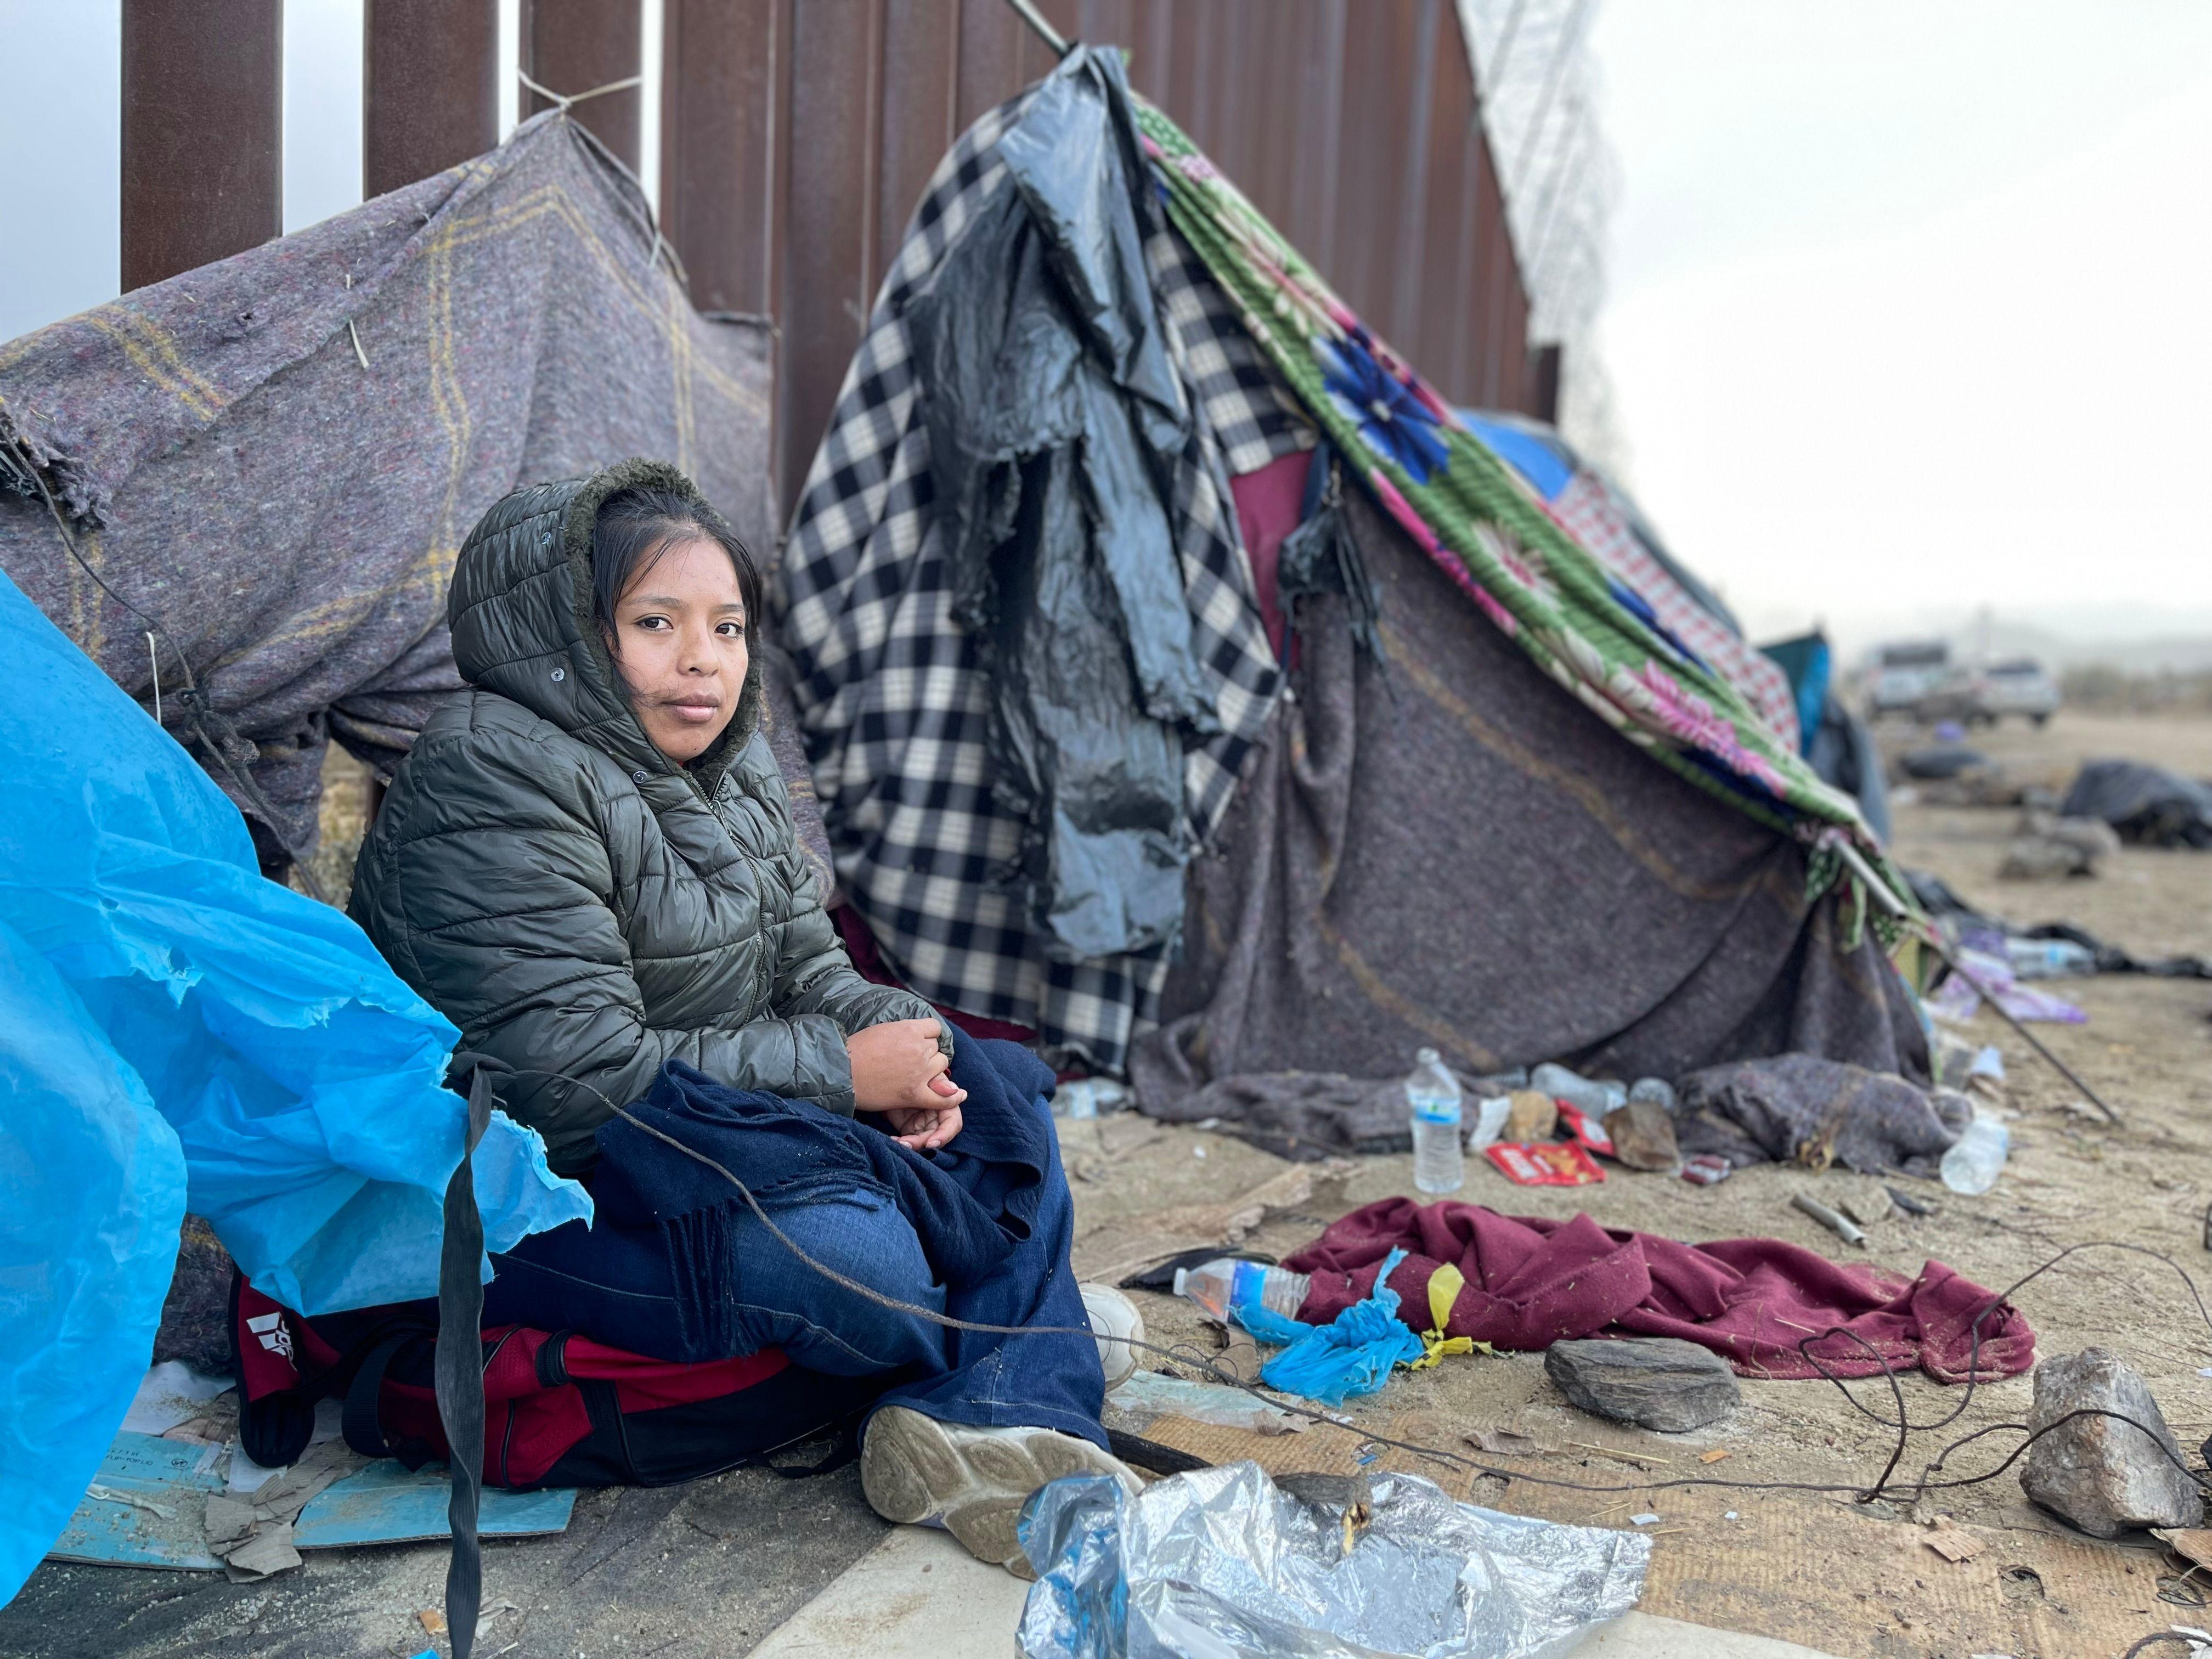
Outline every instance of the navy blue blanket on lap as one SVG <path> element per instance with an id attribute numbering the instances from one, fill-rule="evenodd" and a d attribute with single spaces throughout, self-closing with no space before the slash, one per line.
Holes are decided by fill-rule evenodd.
<path id="1" fill-rule="evenodd" d="M 744 1181 L 769 1215 L 799 1205 L 870 1192 L 892 1202 L 911 1224 L 939 1281 L 950 1287 L 972 1284 L 1003 1265 L 1016 1243 L 1030 1237 L 1043 1172 L 1055 1155 L 1044 1120 L 1032 1103 L 1053 1085 L 1054 1073 L 1030 1052 L 1012 1042 L 962 1037 L 951 1061 L 951 1079 L 967 1091 L 962 1131 L 950 1147 L 921 1154 L 899 1144 L 874 1113 L 846 1118 L 808 1103 L 727 1087 L 678 1060 L 665 1064 L 651 1091 L 629 1109 L 637 1118 L 728 1169 Z M 717 1233 L 747 1210 L 743 1197 L 721 1175 L 617 1116 L 596 1132 L 599 1162 L 591 1188 L 601 1221 L 628 1228 L 661 1229 L 683 1258 L 697 1233 Z"/>

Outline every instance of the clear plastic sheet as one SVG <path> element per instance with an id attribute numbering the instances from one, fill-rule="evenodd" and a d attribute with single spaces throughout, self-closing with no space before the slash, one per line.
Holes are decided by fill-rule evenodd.
<path id="1" fill-rule="evenodd" d="M 1129 1499 L 1106 1477 L 1079 1477 L 1051 1483 L 1032 1497 L 1021 1522 L 1022 1544 L 1039 1577 L 1026 1601 L 1018 1638 L 1024 1659 L 1364 1659 L 1381 1655 L 1422 1656 L 1422 1659 L 1532 1659 L 1559 1651 L 1594 1625 L 1627 1613 L 1639 1596 L 1651 1547 L 1648 1537 L 1502 1514 L 1455 1502 L 1431 1481 L 1398 1473 L 1374 1475 L 1366 1486 L 1366 1522 L 1347 1526 L 1345 1500 L 1291 1495 L 1249 1462 L 1176 1475 Z"/>

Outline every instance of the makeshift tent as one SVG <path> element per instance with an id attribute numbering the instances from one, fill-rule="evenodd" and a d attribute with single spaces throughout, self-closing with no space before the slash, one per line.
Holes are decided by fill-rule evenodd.
<path id="1" fill-rule="evenodd" d="M 665 459 L 686 471 L 763 557 L 775 526 L 769 491 L 769 330 L 760 319 L 703 318 L 692 308 L 635 182 L 575 123 L 550 112 L 526 124 L 498 150 L 286 237 L 146 289 L 0 347 L 0 567 L 123 688 L 164 720 L 257 823 L 264 855 L 313 844 L 321 760 L 331 738 L 388 773 L 439 699 L 458 686 L 445 620 L 447 580 L 461 541 L 483 511 L 518 483 L 587 472 L 633 454 Z M 74 527 L 84 561 L 68 556 L 43 495 Z"/>
<path id="2" fill-rule="evenodd" d="M 11 1106 L 0 1125 L 0 1599 L 11 1595 L 63 1527 L 119 1425 L 149 1359 L 186 1208 L 205 1218 L 251 1280 L 283 1304 L 311 1312 L 431 1296 L 437 1289 L 443 1193 L 462 1153 L 465 1103 L 441 1085 L 455 1030 L 401 982 L 344 915 L 261 877 L 243 820 L 201 770 L 3 576 L 0 580 L 0 1076 Z M 473 1157 L 474 1185 L 489 1249 L 590 1212 L 582 1189 L 549 1174 L 538 1136 L 497 1115 Z"/>
<path id="3" fill-rule="evenodd" d="M 1832 690 L 1828 642 L 1818 634 L 1751 649 L 1736 617 L 1719 596 L 1670 553 L 1629 495 L 1600 471 L 1588 465 L 1551 425 L 1510 412 L 1461 410 L 1462 422 L 1512 470 L 1567 532 L 1643 602 L 1675 639 L 1684 641 L 1722 672 L 1784 738 L 1793 736 L 1816 775 L 1853 797 L 1875 839 L 1887 846 L 1891 834 L 1886 784 L 1870 732 Z"/>
<path id="4" fill-rule="evenodd" d="M 940 1004 L 1034 1027 L 1051 1049 L 1120 1070 L 1137 1049 L 1146 1106 L 1162 1109 L 1216 1077 L 1291 1065 L 1377 1075 L 1401 1070 L 1417 1043 L 1437 1043 L 1470 1070 L 1558 1057 L 1660 1072 L 1796 1047 L 1881 1068 L 1921 1066 L 1924 1051 L 1907 992 L 1869 934 L 1864 896 L 1834 888 L 1836 839 L 1880 857 L 1851 801 L 1821 782 L 1726 677 L 1602 566 L 1313 276 L 1158 112 L 1131 100 L 1170 222 L 1141 187 L 1116 208 L 1145 226 L 1153 311 L 1189 407 L 1188 477 L 1206 480 L 1218 456 L 1237 513 L 1176 522 L 1185 611 L 1212 630 L 1200 660 L 1248 696 L 1228 736 L 1186 737 L 1185 831 L 1220 854 L 1190 861 L 1180 951 L 1073 961 L 1047 929 L 1017 854 L 1034 830 L 994 771 L 994 659 L 953 609 L 930 409 L 946 381 L 914 348 L 914 306 L 968 236 L 1024 212 L 1048 228 L 1056 207 L 1010 163 L 1072 100 L 1095 100 L 1103 132 L 1124 94 L 1114 64 L 1079 47 L 1040 89 L 984 117 L 939 165 L 884 285 L 795 517 L 776 591 L 801 719 L 843 888 L 899 973 Z M 1249 662 L 1292 553 L 1302 581 L 1296 702 L 1269 708 Z M 1315 445 L 1335 456 L 1322 501 L 1339 527 L 1328 559 L 1297 542 Z M 1039 528 L 1009 513 L 991 556 L 1006 568 L 1038 558 Z M 1379 588 L 1381 661 L 1351 643 L 1348 611 Z M 1743 647 L 1742 670 L 1795 720 L 1780 671 Z M 1080 328 L 1089 292 L 1063 276 L 1061 327 Z M 1093 516 L 1088 557 L 1107 559 L 1107 520 Z M 1227 803 L 1218 775 L 1241 759 L 1247 777 Z M 1014 473 L 1034 457 L 1017 442 L 1003 459 Z"/>

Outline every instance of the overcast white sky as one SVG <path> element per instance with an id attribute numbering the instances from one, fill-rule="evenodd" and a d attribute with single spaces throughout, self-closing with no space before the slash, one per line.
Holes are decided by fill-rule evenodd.
<path id="1" fill-rule="evenodd" d="M 1721 586 L 1761 637 L 1824 618 L 1850 643 L 1882 629 L 1990 604 L 2003 617 L 2086 633 L 2212 633 L 2212 515 L 2206 511 L 2212 356 L 2212 8 L 2203 0 L 2102 3 L 1954 0 L 1607 0 L 1593 33 L 1606 88 L 1606 123 L 1626 178 L 1601 328 L 1638 498 L 1679 554 Z"/>
<path id="2" fill-rule="evenodd" d="M 1601 333 L 1632 459 L 1629 481 L 1676 551 L 1722 587 L 1761 636 L 1826 619 L 1845 642 L 1992 605 L 2002 616 L 2090 634 L 2212 633 L 2212 514 L 2205 510 L 2212 336 L 2212 0 L 1605 0 L 1595 27 L 1609 130 L 1626 179 Z M 119 0 L 0 0 L 11 94 L 0 103 L 0 148 L 15 182 L 0 194 L 0 340 L 112 297 L 116 282 Z M 361 0 L 287 0 L 286 222 L 295 228 L 358 200 Z"/>

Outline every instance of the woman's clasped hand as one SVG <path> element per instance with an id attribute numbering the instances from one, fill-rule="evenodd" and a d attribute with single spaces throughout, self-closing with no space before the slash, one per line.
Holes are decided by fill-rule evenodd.
<path id="1" fill-rule="evenodd" d="M 940 1027 L 937 1020 L 923 1018 L 884 1023 L 854 1032 L 848 1038 L 856 1111 L 882 1114 L 900 1143 L 917 1151 L 929 1151 L 949 1144 L 962 1129 L 961 1105 L 967 1095 L 948 1077 L 949 1060 L 940 1047 Z"/>

